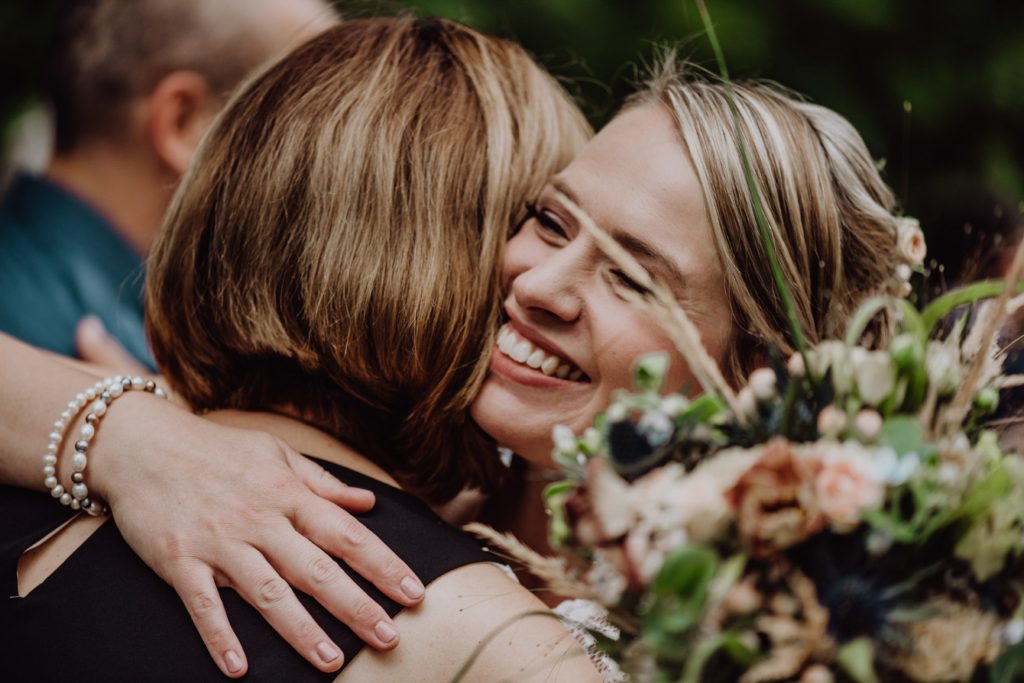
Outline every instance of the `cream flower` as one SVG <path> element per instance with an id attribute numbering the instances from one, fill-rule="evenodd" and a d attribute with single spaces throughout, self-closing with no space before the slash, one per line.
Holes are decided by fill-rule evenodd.
<path id="1" fill-rule="evenodd" d="M 913 267 L 919 267 L 923 264 L 927 249 L 924 235 L 917 220 L 909 217 L 902 217 L 897 219 L 898 241 L 898 247 L 900 254 L 907 263 Z"/>
<path id="2" fill-rule="evenodd" d="M 879 404 L 891 395 L 895 389 L 896 379 L 896 368 L 889 354 L 884 351 L 864 352 L 857 352 L 852 355 L 853 369 L 859 395 L 864 402 L 874 406 Z"/>

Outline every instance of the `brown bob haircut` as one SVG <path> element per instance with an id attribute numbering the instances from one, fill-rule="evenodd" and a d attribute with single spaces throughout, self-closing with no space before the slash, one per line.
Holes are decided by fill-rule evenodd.
<path id="1" fill-rule="evenodd" d="M 567 94 L 513 42 L 485 36 L 451 20 L 405 18 L 353 19 L 325 32 L 253 77 L 232 99 L 210 130 L 174 199 L 150 259 L 147 286 L 147 323 L 154 354 L 170 385 L 200 412 L 221 408 L 286 412 L 318 425 L 389 469 L 406 487 L 433 502 L 445 501 L 465 486 L 488 488 L 500 473 L 492 442 L 468 419 L 468 408 L 484 378 L 499 314 L 499 264 L 506 236 L 548 177 L 568 163 L 591 131 Z"/>

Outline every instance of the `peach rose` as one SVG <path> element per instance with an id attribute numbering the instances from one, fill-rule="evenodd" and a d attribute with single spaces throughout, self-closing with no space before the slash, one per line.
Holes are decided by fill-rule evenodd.
<path id="1" fill-rule="evenodd" d="M 764 555 L 787 548 L 806 539 L 824 527 L 825 519 L 818 502 L 814 484 L 821 465 L 816 457 L 797 454 L 791 443 L 781 438 L 774 438 L 763 447 L 760 457 L 737 481 L 726 493 L 726 499 L 735 510 L 739 532 L 748 540 L 756 554 Z"/>
<path id="2" fill-rule="evenodd" d="M 817 497 L 822 511 L 828 519 L 831 527 L 839 533 L 851 532 L 861 521 L 860 511 L 879 508 L 885 500 L 885 484 L 875 475 L 872 456 L 857 443 L 849 442 L 831 447 L 822 461 L 822 467 L 816 478 L 815 485 Z"/>

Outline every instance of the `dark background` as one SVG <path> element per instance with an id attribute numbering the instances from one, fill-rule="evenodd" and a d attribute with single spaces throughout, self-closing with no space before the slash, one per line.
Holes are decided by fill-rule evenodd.
<path id="1" fill-rule="evenodd" d="M 963 255 L 978 245 L 986 246 L 985 233 L 1013 230 L 1024 208 L 1024 1 L 1015 0 L 708 0 L 733 76 L 771 78 L 845 115 L 861 132 L 908 213 L 920 218 L 928 234 L 931 254 L 955 271 Z M 714 67 L 693 0 L 652 0 L 630 3 L 607 0 L 417 0 L 409 2 L 336 3 L 349 16 L 398 11 L 408 7 L 461 20 L 476 28 L 516 39 L 569 86 L 596 127 L 605 122 L 649 62 L 656 44 L 672 44 L 699 63 Z M 0 1 L 0 131 L 7 132 L 9 121 L 32 101 L 52 19 L 60 3 L 55 0 Z"/>

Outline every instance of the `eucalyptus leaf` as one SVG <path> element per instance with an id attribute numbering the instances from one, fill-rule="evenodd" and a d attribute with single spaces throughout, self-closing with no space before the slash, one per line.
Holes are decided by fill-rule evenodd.
<path id="1" fill-rule="evenodd" d="M 634 367 L 634 384 L 637 389 L 646 391 L 657 392 L 661 390 L 669 365 L 669 356 L 665 353 L 653 353 L 642 356 L 638 359 Z"/>
<path id="2" fill-rule="evenodd" d="M 685 599 L 699 599 L 702 603 L 706 596 L 710 582 L 714 578 L 718 563 L 716 553 L 699 545 L 691 544 L 681 548 L 667 558 L 651 585 L 651 589 L 654 595 L 659 596 L 673 595 Z"/>
<path id="3" fill-rule="evenodd" d="M 899 455 L 920 451 L 924 437 L 923 429 L 916 418 L 908 416 L 896 416 L 886 420 L 882 430 L 882 436 L 883 442 L 888 444 Z"/>
<path id="4" fill-rule="evenodd" d="M 866 636 L 854 640 L 841 647 L 836 656 L 836 661 L 847 675 L 857 683 L 878 683 L 878 679 L 874 669 L 874 649 L 871 640 Z"/>

